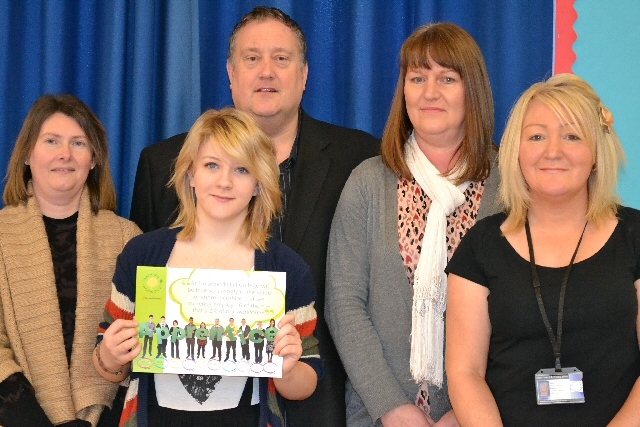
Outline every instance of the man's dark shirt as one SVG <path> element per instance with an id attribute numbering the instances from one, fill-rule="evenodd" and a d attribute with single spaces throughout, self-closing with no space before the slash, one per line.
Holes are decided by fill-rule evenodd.
<path id="1" fill-rule="evenodd" d="M 272 223 L 271 228 L 271 233 L 273 237 L 281 241 L 282 241 L 284 233 L 283 227 L 291 190 L 293 183 L 293 179 L 298 150 L 299 142 L 300 126 L 298 126 L 298 132 L 291 150 L 290 156 L 279 165 L 280 172 L 279 177 L 280 188 L 282 195 L 282 210 Z"/>

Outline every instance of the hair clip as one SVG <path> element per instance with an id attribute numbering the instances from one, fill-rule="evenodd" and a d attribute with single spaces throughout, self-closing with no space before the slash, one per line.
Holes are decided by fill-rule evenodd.
<path id="1" fill-rule="evenodd" d="M 602 104 L 600 104 L 599 111 L 599 116 L 600 124 L 606 133 L 610 133 L 612 127 L 614 123 L 614 119 L 613 115 L 609 109 Z"/>

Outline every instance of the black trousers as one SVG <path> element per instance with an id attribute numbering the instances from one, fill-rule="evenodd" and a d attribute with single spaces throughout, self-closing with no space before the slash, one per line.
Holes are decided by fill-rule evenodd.
<path id="1" fill-rule="evenodd" d="M 187 357 L 192 357 L 190 358 L 194 359 L 194 352 L 195 342 L 195 338 L 188 338 L 186 339 L 187 345 Z"/>
<path id="2" fill-rule="evenodd" d="M 230 350 L 233 350 L 233 358 L 235 361 L 236 357 L 236 342 L 234 341 L 227 341 L 226 344 L 226 359 L 230 358 L 229 357 Z"/>
<path id="3" fill-rule="evenodd" d="M 212 341 L 213 353 L 212 357 L 215 358 L 216 356 L 216 352 L 218 355 L 218 359 L 220 359 L 222 355 L 222 350 L 221 352 L 222 345 L 222 341 L 214 341 L 216 340 Z"/>

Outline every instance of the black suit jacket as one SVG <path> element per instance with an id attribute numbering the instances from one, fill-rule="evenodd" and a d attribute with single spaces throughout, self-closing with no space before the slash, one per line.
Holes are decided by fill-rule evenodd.
<path id="1" fill-rule="evenodd" d="M 318 323 L 315 334 L 320 342 L 320 353 L 325 362 L 325 375 L 314 394 L 303 402 L 286 401 L 287 417 L 293 427 L 342 427 L 346 425 L 344 395 L 345 374 L 324 319 L 326 255 L 331 222 L 343 187 L 352 170 L 364 160 L 379 154 L 380 141 L 367 133 L 337 126 L 313 119 L 301 111 L 299 145 L 289 203 L 285 214 L 283 241 L 300 255 L 310 265 L 316 288 L 316 307 L 318 314 Z M 178 201 L 175 191 L 166 187 L 173 169 L 173 163 L 186 137 L 186 132 L 145 148 L 141 153 L 135 183 L 130 217 L 145 233 L 169 224 L 176 218 Z"/>

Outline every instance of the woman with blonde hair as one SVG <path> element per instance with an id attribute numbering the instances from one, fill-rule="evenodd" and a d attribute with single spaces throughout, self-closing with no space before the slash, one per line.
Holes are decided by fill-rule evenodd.
<path id="1" fill-rule="evenodd" d="M 456 420 L 448 399 L 444 365 L 444 313 L 446 306 L 446 263 L 462 237 L 478 218 L 493 213 L 497 181 L 490 173 L 495 154 L 493 141 L 493 99 L 483 56 L 477 44 L 465 30 L 449 22 L 421 26 L 404 42 L 400 55 L 400 75 L 382 142 L 382 155 L 364 162 L 352 173 L 342 193 L 332 225 L 327 264 L 326 319 L 347 373 L 347 425 L 352 426 L 456 426 Z"/>
<path id="2" fill-rule="evenodd" d="M 272 143 L 249 115 L 236 109 L 208 110 L 193 125 L 178 156 L 172 183 L 176 188 L 180 203 L 178 218 L 171 228 L 163 228 L 134 239 L 124 250 L 117 264 L 111 301 L 107 305 L 107 319 L 101 326 L 105 331 L 94 358 L 95 367 L 107 380 L 120 381 L 129 374 L 132 360 L 140 353 L 137 335 L 137 323 L 133 318 L 135 303 L 135 273 L 137 265 L 197 268 L 286 271 L 286 315 L 280 320 L 274 353 L 283 357 L 282 379 L 163 374 L 132 374 L 121 424 L 129 426 L 175 427 L 211 425 L 248 427 L 285 425 L 279 396 L 295 400 L 304 399 L 314 392 L 321 369 L 317 341 L 313 336 L 317 316 L 313 307 L 315 294 L 309 267 L 291 250 L 277 240 L 269 239 L 269 225 L 280 209 L 279 172 Z"/>
<path id="3" fill-rule="evenodd" d="M 500 146 L 501 199 L 506 211 L 478 222 L 463 240 L 447 269 L 449 276 L 447 323 L 447 370 L 452 403 L 461 426 L 538 426 L 561 425 L 626 426 L 640 424 L 640 365 L 638 308 L 640 281 L 640 211 L 620 206 L 616 191 L 618 169 L 625 157 L 613 124 L 613 116 L 587 82 L 572 74 L 561 74 L 533 86 L 522 95 L 512 112 Z"/>
<path id="4" fill-rule="evenodd" d="M 109 298 L 116 258 L 128 241 L 140 232 L 135 224 L 116 215 L 115 187 L 111 176 L 106 131 L 89 107 L 73 95 L 47 95 L 39 98 L 33 105 L 18 136 L 9 164 L 4 193 L 5 208 L 0 211 L 0 298 L 2 305 L 0 312 L 0 426 L 97 426 L 115 425 L 119 411 L 102 410 L 111 407 L 118 387 L 100 377 L 90 365 L 95 341 L 95 325 L 101 318 L 104 304 Z"/>

